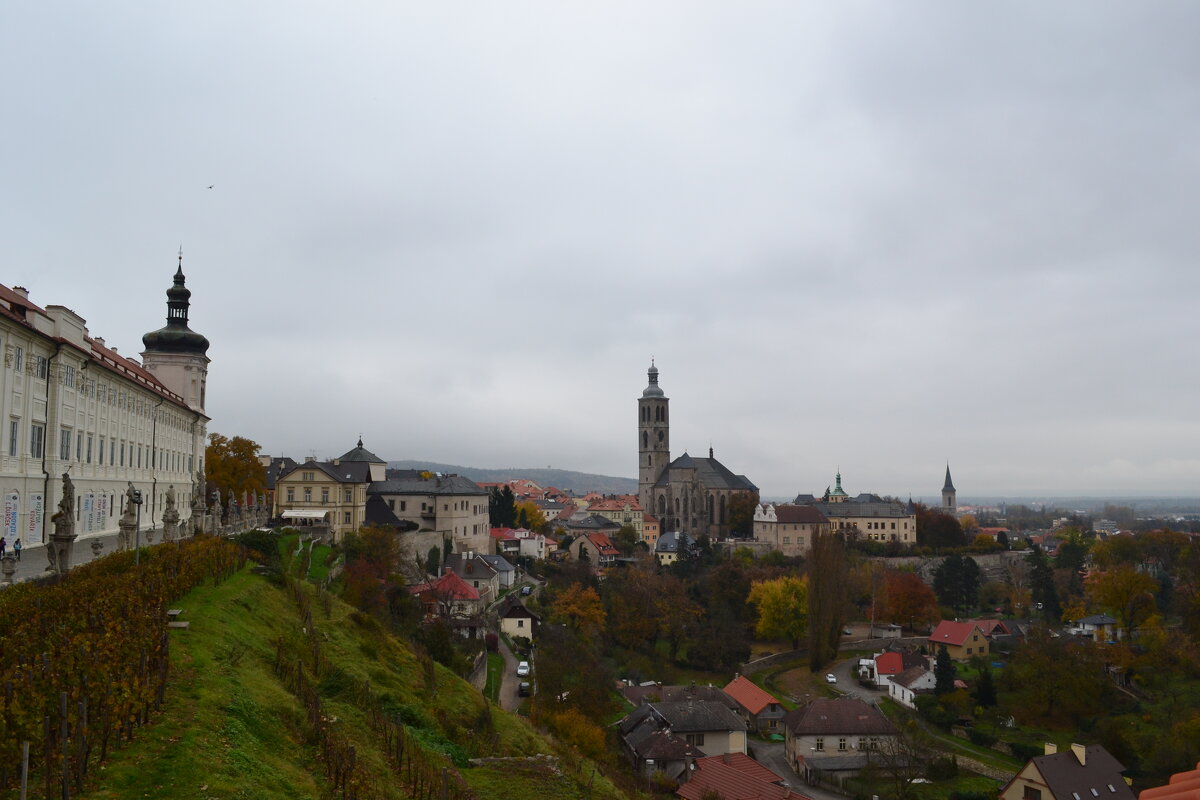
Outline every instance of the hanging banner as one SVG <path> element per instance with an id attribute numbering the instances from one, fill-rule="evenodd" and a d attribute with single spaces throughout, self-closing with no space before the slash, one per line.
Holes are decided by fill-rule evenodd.
<path id="1" fill-rule="evenodd" d="M 16 537 L 19 529 L 20 503 L 20 498 L 18 493 L 14 491 L 6 494 L 4 498 L 4 509 L 5 513 L 4 522 L 4 535 L 11 540 Z"/>
<path id="2" fill-rule="evenodd" d="M 94 528 L 94 508 L 95 498 L 94 493 L 89 492 L 83 495 L 81 502 L 82 522 L 82 533 L 91 533 Z"/>
<path id="3" fill-rule="evenodd" d="M 108 494 L 95 495 L 94 506 L 94 515 L 93 532 L 98 532 L 104 530 L 107 522 L 108 504 Z"/>
<path id="4" fill-rule="evenodd" d="M 43 530 L 44 500 L 44 494 L 39 493 L 30 494 L 30 508 L 28 514 L 28 520 L 26 532 L 25 543 L 30 544 L 42 542 Z"/>

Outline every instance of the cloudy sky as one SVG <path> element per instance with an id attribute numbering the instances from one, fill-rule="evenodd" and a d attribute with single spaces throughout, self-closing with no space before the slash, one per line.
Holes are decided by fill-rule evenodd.
<path id="1" fill-rule="evenodd" d="M 35 303 L 68 305 L 125 355 L 141 352 L 140 334 L 161 326 L 179 245 L 193 296 L 192 326 L 212 340 L 208 403 L 212 430 L 251 437 L 273 454 L 337 456 L 361 435 L 376 454 L 486 467 L 551 466 L 627 476 L 636 475 L 636 406 L 652 356 L 672 405 L 672 453 L 714 451 L 771 496 L 822 491 L 840 466 L 847 491 L 935 495 L 948 459 L 960 494 L 1200 494 L 1200 376 L 1197 371 L 1200 283 L 1200 6 L 1190 2 L 928 3 L 538 3 L 58 2 L 8 3 L 0 13 L 0 71 L 4 76 L 0 169 L 0 284 L 27 286 Z"/>

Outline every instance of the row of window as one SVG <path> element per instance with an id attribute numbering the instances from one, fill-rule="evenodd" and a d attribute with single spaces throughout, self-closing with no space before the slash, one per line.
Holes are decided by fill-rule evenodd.
<path id="1" fill-rule="evenodd" d="M 303 497 L 303 501 L 309 503 L 313 502 L 313 487 L 303 487 L 302 491 Z M 322 486 L 320 503 L 327 504 L 330 502 L 330 489 Z M 296 492 L 295 487 L 288 486 L 286 492 L 287 502 L 296 502 Z M 353 502 L 352 489 L 345 489 L 343 495 L 343 502 L 348 503 Z M 308 475 L 312 473 L 304 473 Z"/>
<path id="2" fill-rule="evenodd" d="M 154 468 L 161 464 L 164 468 L 181 472 L 184 467 L 184 453 L 121 441 L 119 447 L 116 438 L 109 438 L 108 443 L 108 466 L 126 466 L 128 452 L 128 466 L 140 468 L 144 466 Z M 75 437 L 74 460 L 83 463 L 92 464 L 94 452 L 97 456 L 95 463 L 103 465 L 105 461 L 106 439 L 99 436 L 98 442 L 92 433 L 77 432 Z M 29 455 L 33 458 L 41 458 L 45 455 L 46 435 L 45 423 L 30 423 L 30 440 Z M 20 419 L 10 419 L 8 442 L 8 456 L 15 457 L 19 456 Z M 72 438 L 70 428 L 61 428 L 59 458 L 64 461 L 72 460 Z M 189 474 L 193 469 L 193 456 L 189 453 L 186 458 L 187 470 Z"/>
<path id="3" fill-rule="evenodd" d="M 879 737 L 859 737 L 857 743 L 857 750 L 864 750 L 868 749 L 875 750 L 879 748 Z M 848 750 L 848 737 L 838 737 L 838 752 L 844 752 Z M 824 737 L 816 737 L 814 747 L 815 751 L 822 752 L 825 750 L 825 741 Z"/>

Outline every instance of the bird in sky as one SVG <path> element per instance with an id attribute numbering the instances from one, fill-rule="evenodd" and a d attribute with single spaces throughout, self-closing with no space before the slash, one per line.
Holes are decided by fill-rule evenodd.
<path id="1" fill-rule="evenodd" d="M 215 184 L 211 185 L 207 185 L 209 186 L 206 188 L 210 189 L 214 188 Z"/>

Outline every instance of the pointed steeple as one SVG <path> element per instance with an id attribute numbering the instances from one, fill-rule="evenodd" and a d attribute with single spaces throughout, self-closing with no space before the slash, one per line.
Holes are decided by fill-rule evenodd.
<path id="1" fill-rule="evenodd" d="M 952 481 L 950 472 L 949 467 L 947 462 L 943 491 L 956 491 Z"/>

